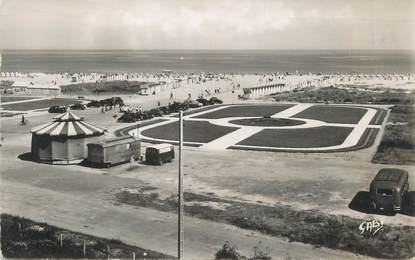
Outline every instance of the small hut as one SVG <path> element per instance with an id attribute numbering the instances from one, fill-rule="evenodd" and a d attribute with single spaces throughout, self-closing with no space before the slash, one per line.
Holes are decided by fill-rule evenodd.
<path id="1" fill-rule="evenodd" d="M 53 121 L 49 123 L 31 129 L 32 137 L 31 152 L 34 158 L 39 161 L 55 164 L 71 164 L 78 163 L 87 157 L 87 144 L 93 142 L 99 141 L 101 136 L 107 131 L 105 128 L 93 125 L 84 121 L 85 120 L 69 111 L 56 117 L 55 116 Z"/>

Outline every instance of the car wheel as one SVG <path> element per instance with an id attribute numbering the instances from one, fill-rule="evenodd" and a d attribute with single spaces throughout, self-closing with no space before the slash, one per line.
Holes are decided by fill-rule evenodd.
<path id="1" fill-rule="evenodd" d="M 371 204 L 371 209 L 375 211 L 376 211 L 377 207 L 376 209 L 376 204 L 377 203 L 373 202 Z"/>

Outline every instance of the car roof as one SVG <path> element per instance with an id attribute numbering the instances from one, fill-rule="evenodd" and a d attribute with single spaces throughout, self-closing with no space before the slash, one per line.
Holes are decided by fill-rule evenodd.
<path id="1" fill-rule="evenodd" d="M 405 171 L 400 169 L 392 168 L 385 168 L 380 170 L 379 171 L 377 175 L 376 174 L 375 180 L 380 181 L 388 181 L 399 182 L 399 180 L 403 177 L 407 176 L 409 174 Z"/>
<path id="2" fill-rule="evenodd" d="M 162 144 L 157 144 L 149 146 L 146 148 L 160 149 L 174 146 L 172 144 L 164 143 L 160 143 Z"/>

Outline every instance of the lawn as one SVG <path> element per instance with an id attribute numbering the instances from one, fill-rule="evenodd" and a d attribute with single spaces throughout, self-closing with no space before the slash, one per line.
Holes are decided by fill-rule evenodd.
<path id="1" fill-rule="evenodd" d="M 336 127 L 325 126 L 321 127 L 301 129 L 292 129 L 288 130 L 282 129 L 266 129 L 238 143 L 237 145 L 264 146 L 269 147 L 296 148 L 311 148 L 331 146 L 342 144 L 353 128 L 345 127 Z"/>
<path id="2" fill-rule="evenodd" d="M 81 259 L 82 258 L 97 258 L 101 259 L 112 258 L 132 258 L 133 251 L 139 260 L 144 256 L 147 258 L 167 258 L 172 259 L 173 257 L 149 250 L 125 244 L 117 240 L 100 238 L 74 232 L 49 225 L 45 223 L 40 223 L 27 219 L 13 216 L 6 214 L 1 214 L 1 247 L 2 255 L 7 258 L 21 258 L 25 259 L 34 258 L 52 258 L 56 259 L 69 258 Z M 85 244 L 85 255 L 83 254 L 84 242 Z M 62 247 L 61 244 L 61 236 L 62 238 Z"/>
<path id="3" fill-rule="evenodd" d="M 35 99 L 39 97 L 35 97 L 19 96 L 0 96 L 0 99 L 1 103 L 10 102 L 26 100 Z"/>
<path id="4" fill-rule="evenodd" d="M 200 121 L 186 121 L 185 119 L 183 133 L 184 131 L 184 142 L 191 142 L 206 143 L 210 142 L 227 134 L 237 129 L 238 128 L 220 126 L 214 125 L 208 122 Z M 149 137 L 168 140 L 179 141 L 179 122 L 174 122 L 168 124 L 156 127 L 143 131 L 142 134 Z"/>
<path id="5" fill-rule="evenodd" d="M 289 108 L 294 105 L 245 105 L 243 106 L 235 105 L 230 107 L 229 107 L 208 113 L 194 117 L 196 118 L 217 119 L 229 117 L 263 117 L 267 115 L 272 115 L 282 111 Z"/>
<path id="6" fill-rule="evenodd" d="M 309 108 L 291 117 L 297 118 L 301 118 L 318 120 L 323 121 L 329 123 L 352 124 L 357 124 L 367 111 L 366 109 L 350 107 L 332 106 L 317 105 Z"/>
<path id="7" fill-rule="evenodd" d="M 76 103 L 81 103 L 81 101 L 78 101 L 74 99 L 64 98 L 51 98 L 53 99 L 48 99 L 35 101 L 31 101 L 20 103 L 5 105 L 0 106 L 5 110 L 23 111 L 27 111 L 45 108 L 49 108 L 51 106 L 55 106 L 70 105 Z"/>

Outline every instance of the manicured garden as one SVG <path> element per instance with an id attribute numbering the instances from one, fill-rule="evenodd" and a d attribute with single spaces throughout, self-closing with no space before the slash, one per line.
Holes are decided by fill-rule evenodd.
<path id="1" fill-rule="evenodd" d="M 266 129 L 238 143 L 237 145 L 261 146 L 270 147 L 297 148 L 311 148 L 341 145 L 353 129 L 352 128 L 346 127 L 338 127 L 324 126 L 320 127 L 299 129 L 277 129 L 279 130 L 271 129 Z"/>
<path id="2" fill-rule="evenodd" d="M 329 123 L 352 124 L 357 124 L 362 117 L 364 116 L 367 111 L 366 109 L 350 107 L 332 106 L 317 105 L 309 108 L 293 116 L 294 118 L 298 118 L 311 119 L 323 121 Z"/>
<path id="3" fill-rule="evenodd" d="M 184 132 L 184 142 L 189 142 L 206 143 L 210 142 L 227 134 L 237 129 L 238 128 L 220 126 L 214 125 L 208 122 L 202 121 L 191 121 L 185 120 L 183 132 Z M 165 125 L 159 126 L 146 130 L 142 131 L 142 135 L 153 138 L 176 141 L 180 140 L 179 139 L 179 122 L 174 122 Z"/>

